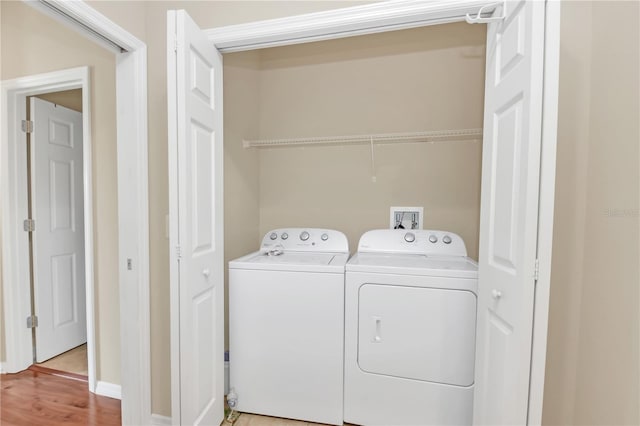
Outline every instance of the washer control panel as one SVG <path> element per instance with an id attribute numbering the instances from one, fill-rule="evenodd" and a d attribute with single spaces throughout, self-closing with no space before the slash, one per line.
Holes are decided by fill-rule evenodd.
<path id="1" fill-rule="evenodd" d="M 348 241 L 345 235 L 339 231 L 327 229 L 309 228 L 286 228 L 284 229 L 277 229 L 267 232 L 262 240 L 261 249 L 265 250 L 269 250 L 279 245 L 283 251 L 337 252 L 342 253 L 349 253 Z"/>
<path id="2" fill-rule="evenodd" d="M 358 252 L 399 253 L 413 254 L 432 255 L 467 256 L 466 246 L 460 236 L 452 232 L 435 230 L 413 230 L 409 231 L 400 229 L 384 229 L 369 231 L 362 235 L 359 243 Z"/>

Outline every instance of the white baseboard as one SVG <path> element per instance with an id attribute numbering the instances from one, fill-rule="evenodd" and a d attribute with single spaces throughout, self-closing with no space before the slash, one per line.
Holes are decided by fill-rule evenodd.
<path id="1" fill-rule="evenodd" d="M 0 362 L 0 374 L 4 374 L 5 372 L 4 363 L 2 362 Z"/>
<path id="2" fill-rule="evenodd" d="M 156 426 L 167 426 L 172 425 L 172 421 L 171 417 L 164 416 L 157 414 L 152 414 L 151 417 L 151 425 Z"/>
<path id="3" fill-rule="evenodd" d="M 99 395 L 117 399 L 121 399 L 121 386 L 119 385 L 101 381 L 97 381 L 95 393 Z"/>

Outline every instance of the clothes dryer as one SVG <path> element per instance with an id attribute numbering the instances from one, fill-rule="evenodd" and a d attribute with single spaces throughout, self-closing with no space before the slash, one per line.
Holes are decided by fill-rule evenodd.
<path id="1" fill-rule="evenodd" d="M 238 396 L 238 411 L 331 424 L 343 425 L 344 286 L 344 272 L 349 253 L 347 238 L 343 233 L 334 230 L 289 228 L 271 231 L 264 236 L 260 250 L 229 263 L 229 319 L 230 383 Z"/>
<path id="2" fill-rule="evenodd" d="M 468 257 L 463 239 L 451 232 L 424 230 L 374 230 L 361 236 L 357 253 L 346 265 L 345 314 L 345 373 L 344 422 L 363 425 L 459 425 L 472 423 L 477 290 L 477 263 Z"/>

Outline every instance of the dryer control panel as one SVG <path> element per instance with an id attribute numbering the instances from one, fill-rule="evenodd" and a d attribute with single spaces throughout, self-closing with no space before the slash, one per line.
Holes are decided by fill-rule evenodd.
<path id="1" fill-rule="evenodd" d="M 284 251 L 325 252 L 349 253 L 348 241 L 346 237 L 342 232 L 328 229 L 310 228 L 285 228 L 281 229 L 277 229 L 267 232 L 263 238 L 261 246 L 261 250 L 270 251 L 276 247 Z"/>
<path id="2" fill-rule="evenodd" d="M 397 253 L 410 254 L 458 256 L 467 256 L 466 246 L 460 236 L 452 232 L 435 230 L 414 230 L 392 229 L 371 230 L 362 235 L 359 243 L 358 252 L 381 253 Z"/>

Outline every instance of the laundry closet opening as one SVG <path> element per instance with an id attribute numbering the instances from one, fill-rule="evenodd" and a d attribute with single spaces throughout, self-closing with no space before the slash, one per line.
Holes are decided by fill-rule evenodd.
<path id="1" fill-rule="evenodd" d="M 366 230 L 389 228 L 389 207 L 394 206 L 424 206 L 424 229 L 441 229 L 459 234 L 464 239 L 470 258 L 478 259 L 482 149 L 481 137 L 431 142 L 390 141 L 373 145 L 366 143 L 245 148 L 243 140 L 301 138 L 472 129 L 483 128 L 486 26 L 456 23 L 224 55 L 224 202 L 225 262 L 255 250 L 264 234 L 271 229 L 287 227 L 314 227 L 336 229 L 348 236 L 351 253 L 356 251 L 359 238 Z"/>

